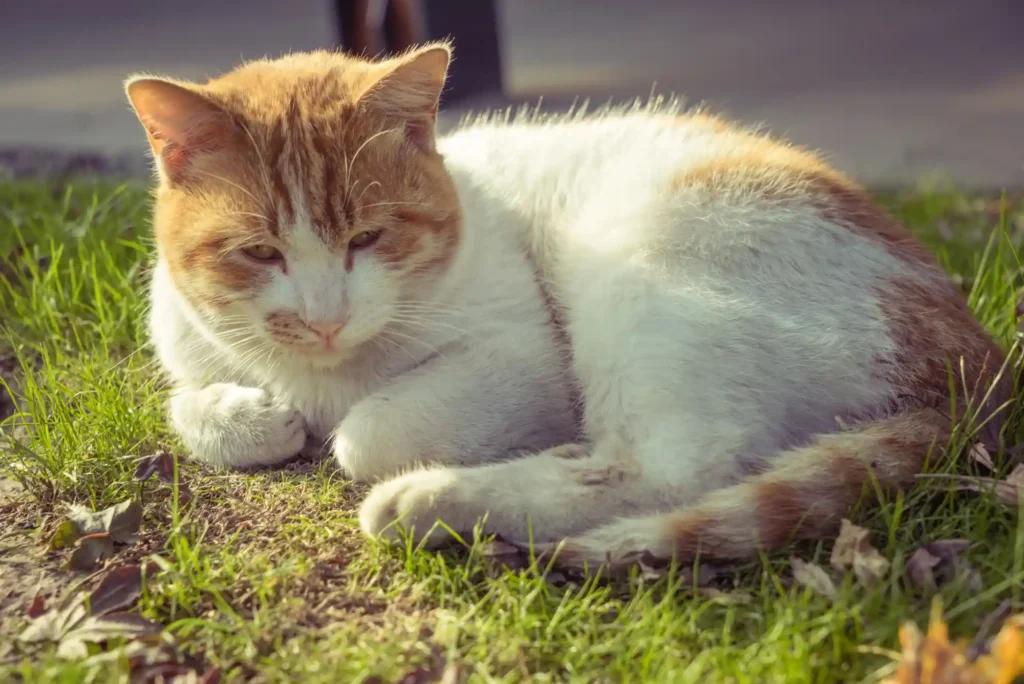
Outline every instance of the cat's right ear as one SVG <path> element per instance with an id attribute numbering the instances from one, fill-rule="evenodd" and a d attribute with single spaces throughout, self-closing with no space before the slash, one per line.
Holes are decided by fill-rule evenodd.
<path id="1" fill-rule="evenodd" d="M 127 96 L 144 129 L 155 159 L 160 177 L 172 185 L 185 182 L 192 174 L 196 162 L 201 156 L 225 147 L 233 136 L 233 121 L 225 111 L 198 93 L 183 85 L 167 80 L 142 76 L 128 78 L 125 85 Z"/>

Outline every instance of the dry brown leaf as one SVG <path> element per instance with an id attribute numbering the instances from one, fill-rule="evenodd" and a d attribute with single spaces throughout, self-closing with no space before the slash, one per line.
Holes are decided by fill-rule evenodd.
<path id="1" fill-rule="evenodd" d="M 907 561 L 906 570 L 911 583 L 918 587 L 932 591 L 937 590 L 937 584 L 933 571 L 940 563 L 941 559 L 928 551 L 926 547 L 921 547 L 916 550 Z"/>
<path id="2" fill-rule="evenodd" d="M 26 611 L 28 616 L 31 618 L 37 618 L 45 612 L 45 599 L 41 593 L 37 593 L 34 597 L 32 602 Z"/>
<path id="3" fill-rule="evenodd" d="M 832 550 L 830 564 L 839 570 L 852 569 L 857 579 L 862 585 L 870 587 L 879 583 L 886 575 L 890 566 L 889 561 L 883 557 L 871 543 L 869 531 L 843 518 L 840 531 Z"/>
<path id="4" fill-rule="evenodd" d="M 173 484 L 174 480 L 174 462 L 173 457 L 167 450 L 161 450 L 153 454 L 141 458 L 134 474 L 135 481 L 143 481 L 147 480 L 155 474 L 161 483 L 168 484 Z"/>
<path id="5" fill-rule="evenodd" d="M 1024 673 L 1024 613 L 1007 619 L 993 643 L 990 653 L 973 659 L 968 656 L 968 645 L 965 639 L 950 642 L 947 624 L 943 620 L 941 602 L 934 600 L 927 633 L 923 635 L 913 623 L 904 623 L 899 632 L 901 652 L 896 670 L 892 676 L 882 680 L 882 684 L 1009 684 Z"/>
<path id="6" fill-rule="evenodd" d="M 44 613 L 32 620 L 19 636 L 19 640 L 24 642 L 53 641 L 58 641 L 69 631 L 86 617 L 88 613 L 84 603 L 85 593 L 76 593 L 65 599 L 59 606 Z"/>
<path id="7" fill-rule="evenodd" d="M 976 442 L 970 449 L 968 454 L 972 461 L 980 464 L 991 471 L 995 470 L 995 465 L 987 448 L 982 442 Z"/>
<path id="8" fill-rule="evenodd" d="M 163 630 L 163 626 L 137 615 L 126 613 L 112 613 L 107 615 L 88 617 L 63 636 L 58 647 L 57 656 L 68 659 L 79 659 L 88 653 L 87 643 L 103 643 L 114 638 L 129 640 L 140 639 L 158 634 Z"/>
<path id="9" fill-rule="evenodd" d="M 153 454 L 140 459 L 134 475 L 135 481 L 145 481 L 155 475 L 160 482 L 173 488 L 175 484 L 175 465 L 174 456 L 166 450 L 161 450 Z M 191 501 L 194 496 L 182 474 L 179 470 L 177 481 L 179 504 L 183 505 Z"/>
<path id="10" fill-rule="evenodd" d="M 100 616 L 129 607 L 140 596 L 142 589 L 143 567 L 138 565 L 130 565 L 117 568 L 107 573 L 96 588 L 91 593 L 88 598 L 88 605 L 91 616 Z"/>
<path id="11" fill-rule="evenodd" d="M 107 576 L 87 599 L 87 593 L 83 591 L 72 593 L 57 607 L 38 616 L 19 634 L 19 640 L 25 642 L 49 641 L 58 643 L 58 657 L 72 659 L 85 657 L 88 653 L 88 643 L 103 643 L 111 638 L 138 639 L 158 634 L 163 630 L 162 626 L 140 616 L 122 612 L 109 612 L 123 606 L 130 596 L 132 602 L 139 595 L 135 588 L 136 570 L 141 578 L 141 571 L 135 566 L 115 571 Z"/>
<path id="12" fill-rule="evenodd" d="M 107 533 L 117 543 L 130 543 L 136 541 L 134 536 L 140 527 L 142 514 L 142 506 L 138 501 L 127 500 L 99 511 L 93 511 L 82 506 L 73 506 L 69 509 L 68 518 L 75 525 L 75 530 L 79 536 L 84 536 L 99 533 Z"/>
<path id="13" fill-rule="evenodd" d="M 137 541 L 135 534 L 141 525 L 142 507 L 138 501 L 127 500 L 118 504 L 99 511 L 93 511 L 83 506 L 73 505 L 68 510 L 68 519 L 58 527 L 50 541 L 50 548 L 55 549 L 77 546 L 68 566 L 78 569 L 91 569 L 99 559 L 113 554 L 112 546 L 107 550 L 106 541 L 90 541 L 83 544 L 84 539 L 105 534 L 111 543 L 115 542 L 125 544 Z"/>
<path id="14" fill-rule="evenodd" d="M 79 539 L 74 550 L 65 566 L 69 569 L 84 571 L 92 571 L 101 560 L 111 557 L 114 552 L 114 543 L 112 537 L 106 533 L 97 533 L 84 536 Z"/>
<path id="15" fill-rule="evenodd" d="M 978 572 L 962 555 L 969 547 L 970 541 L 962 539 L 952 539 L 948 540 L 939 540 L 923 545 L 912 554 L 907 563 L 906 570 L 911 583 L 920 588 L 930 591 L 936 591 L 939 586 L 957 580 L 964 580 L 969 588 L 976 594 L 982 587 L 982 578 Z"/>
<path id="16" fill-rule="evenodd" d="M 826 571 L 816 564 L 802 560 L 796 557 L 791 557 L 790 561 L 793 573 L 793 578 L 797 583 L 810 589 L 816 593 L 834 600 L 838 593 L 833 581 Z"/>
<path id="17" fill-rule="evenodd" d="M 971 543 L 968 539 L 947 539 L 943 540 L 937 540 L 924 545 L 929 551 L 940 559 L 950 561 L 962 555 L 969 547 Z"/>

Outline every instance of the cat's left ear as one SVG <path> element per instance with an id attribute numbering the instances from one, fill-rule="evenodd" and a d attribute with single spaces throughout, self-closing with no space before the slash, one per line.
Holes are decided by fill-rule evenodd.
<path id="1" fill-rule="evenodd" d="M 402 56 L 382 63 L 380 67 L 385 74 L 360 98 L 363 105 L 387 115 L 406 120 L 408 133 L 412 140 L 427 147 L 433 148 L 433 132 L 438 110 L 438 106 L 451 58 L 451 46 L 446 43 L 436 43 L 422 47 Z"/>
<path id="2" fill-rule="evenodd" d="M 185 182 L 200 163 L 213 154 L 228 149 L 237 137 L 231 117 L 222 109 L 199 93 L 194 85 L 157 78 L 139 76 L 130 78 L 125 84 L 127 96 L 143 127 L 157 163 L 160 176 L 172 184 Z"/>

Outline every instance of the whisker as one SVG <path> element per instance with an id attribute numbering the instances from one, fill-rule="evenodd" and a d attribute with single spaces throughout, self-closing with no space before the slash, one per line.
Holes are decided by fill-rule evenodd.
<path id="1" fill-rule="evenodd" d="M 360 196 L 356 199 L 355 203 L 357 207 L 362 200 L 368 190 L 375 185 L 381 187 L 380 181 L 373 181 L 367 185 L 360 194 Z M 375 205 L 369 205 L 372 206 L 377 206 Z"/>
<path id="2" fill-rule="evenodd" d="M 375 139 L 384 135 L 400 130 L 397 126 L 377 132 L 370 136 L 358 147 L 350 160 L 346 159 L 346 182 L 347 188 L 346 193 L 345 204 L 351 206 L 350 204 L 352 189 L 349 179 L 351 176 L 351 170 L 357 160 L 360 153 Z"/>
<path id="3" fill-rule="evenodd" d="M 234 187 L 242 192 L 259 204 L 260 200 L 248 190 L 236 183 L 221 176 L 204 171 L 199 171 L 200 174 L 223 182 Z"/>

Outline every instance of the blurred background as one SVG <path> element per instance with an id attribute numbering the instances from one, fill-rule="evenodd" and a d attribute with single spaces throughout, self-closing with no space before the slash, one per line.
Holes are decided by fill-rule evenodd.
<path id="1" fill-rule="evenodd" d="M 832 161 L 870 185 L 904 184 L 933 174 L 968 187 L 1024 186 L 1024 0 L 499 0 L 176 0 L 172 4 L 135 0 L 0 0 L 0 166 L 18 175 L 68 165 L 129 173 L 145 173 L 144 138 L 123 97 L 121 80 L 136 70 L 198 80 L 228 70 L 240 60 L 337 45 L 370 54 L 399 49 L 416 40 L 453 36 L 457 53 L 440 126 L 448 127 L 468 110 L 542 102 L 542 109 L 559 110 L 577 98 L 598 102 L 673 92 L 747 123 L 760 123 L 798 143 L 824 151 Z"/>

